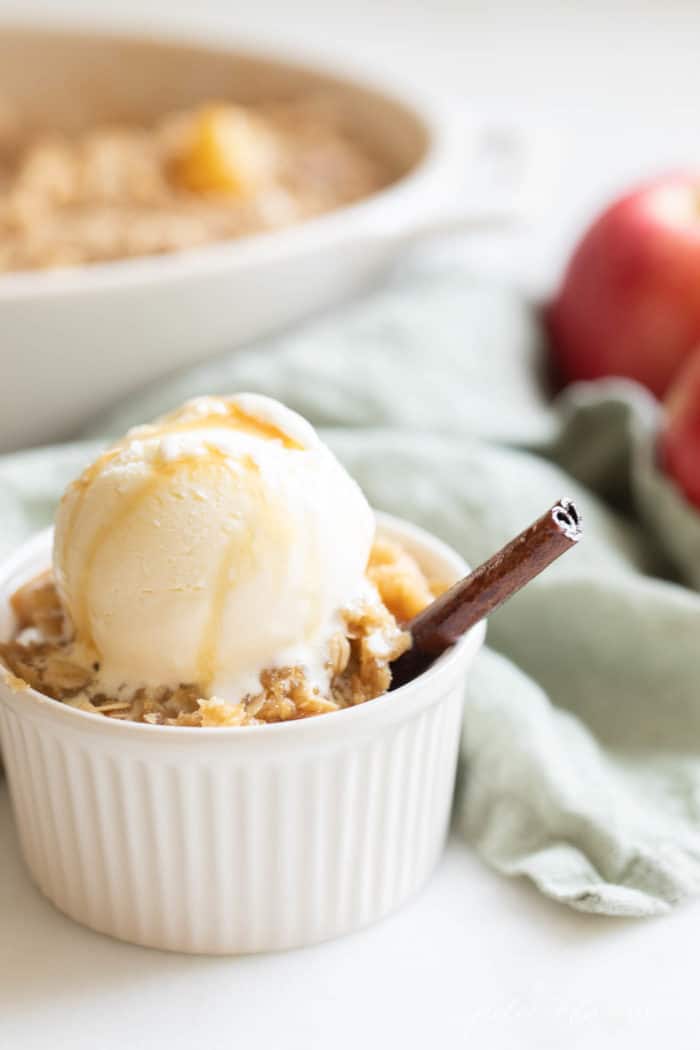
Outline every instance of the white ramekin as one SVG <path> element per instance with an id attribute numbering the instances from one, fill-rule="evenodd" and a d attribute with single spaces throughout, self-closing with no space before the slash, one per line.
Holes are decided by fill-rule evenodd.
<path id="1" fill-rule="evenodd" d="M 119 722 L 69 708 L 28 688 L 18 690 L 7 672 L 0 673 L 0 728 L 4 759 L 24 858 L 36 886 L 66 915 L 100 932 L 141 945 L 194 953 L 245 953 L 303 946 L 359 929 L 398 907 L 426 881 L 441 854 L 451 809 L 466 674 L 484 639 L 484 624 L 474 627 L 463 640 L 414 683 L 359 707 L 302 721 L 255 727 L 202 729 L 149 726 Z M 405 544 L 432 575 L 452 580 L 465 572 L 460 555 L 422 530 L 380 514 L 380 530 Z M 0 570 L 0 635 L 6 637 L 13 627 L 8 598 L 19 585 L 49 564 L 50 530 L 24 545 Z"/>

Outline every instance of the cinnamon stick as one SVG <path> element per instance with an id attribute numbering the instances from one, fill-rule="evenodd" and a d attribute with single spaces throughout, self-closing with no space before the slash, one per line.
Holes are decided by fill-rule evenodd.
<path id="1" fill-rule="evenodd" d="M 412 636 L 412 648 L 392 664 L 392 689 L 411 680 L 427 668 L 437 656 L 451 646 L 469 629 L 487 616 L 579 541 L 582 534 L 582 517 L 572 500 L 562 499 L 478 568 L 438 598 L 405 626 Z"/>

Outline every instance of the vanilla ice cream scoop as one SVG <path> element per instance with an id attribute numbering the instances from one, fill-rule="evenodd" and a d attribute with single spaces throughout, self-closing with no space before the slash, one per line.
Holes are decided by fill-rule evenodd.
<path id="1" fill-rule="evenodd" d="M 260 673 L 267 668 L 302 665 L 312 685 L 327 686 L 328 641 L 341 625 L 340 612 L 362 594 L 367 585 L 364 575 L 374 535 L 374 516 L 362 492 L 305 420 L 273 399 L 245 393 L 231 398 L 198 398 L 151 425 L 137 428 L 104 454 L 68 489 L 57 514 L 53 562 L 59 593 L 73 624 L 77 641 L 95 658 L 104 690 L 196 684 L 204 695 L 236 700 L 260 689 Z"/>

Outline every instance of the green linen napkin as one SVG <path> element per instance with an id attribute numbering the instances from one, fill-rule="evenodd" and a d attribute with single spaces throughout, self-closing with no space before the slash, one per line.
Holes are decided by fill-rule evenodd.
<path id="1" fill-rule="evenodd" d="M 658 409 L 650 397 L 632 383 L 612 382 L 573 387 L 552 404 L 545 394 L 542 342 L 535 311 L 515 293 L 463 273 L 413 267 L 372 296 L 285 337 L 215 360 L 161 383 L 119 407 L 76 444 L 15 454 L 0 460 L 3 506 L 0 545 L 5 551 L 48 521 L 62 488 L 95 453 L 103 440 L 196 394 L 256 390 L 281 399 L 311 419 L 361 483 L 373 505 L 419 522 L 458 548 L 472 565 L 480 562 L 561 496 L 575 497 L 584 511 L 585 541 L 493 616 L 487 643 L 468 686 L 455 823 L 488 862 L 503 873 L 528 875 L 543 892 L 580 910 L 620 915 L 653 915 L 700 889 L 700 594 L 700 520 L 655 466 L 653 448 Z"/>

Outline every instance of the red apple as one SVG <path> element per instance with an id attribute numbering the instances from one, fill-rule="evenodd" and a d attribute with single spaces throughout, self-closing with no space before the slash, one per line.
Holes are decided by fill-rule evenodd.
<path id="1" fill-rule="evenodd" d="M 639 381 L 661 398 L 686 357 L 700 342 L 700 173 L 668 175 L 636 189 L 612 204 L 589 229 L 571 259 L 561 289 L 546 313 L 555 363 L 564 381 L 588 380 L 606 376 L 624 376 Z"/>
<path id="2" fill-rule="evenodd" d="M 700 508 L 700 347 L 690 357 L 672 385 L 666 400 L 667 417 L 660 441 L 660 457 L 665 470 L 675 481 L 690 502 Z"/>

